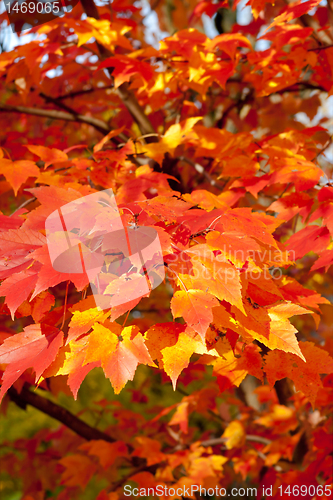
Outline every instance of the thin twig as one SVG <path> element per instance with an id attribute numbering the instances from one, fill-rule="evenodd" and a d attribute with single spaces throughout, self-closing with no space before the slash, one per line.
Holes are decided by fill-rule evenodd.
<path id="1" fill-rule="evenodd" d="M 117 440 L 103 432 L 87 424 L 64 408 L 46 398 L 41 396 L 37 393 L 29 390 L 29 385 L 25 383 L 20 393 L 13 387 L 10 388 L 7 393 L 12 400 L 22 408 L 28 405 L 32 406 L 60 422 L 77 434 L 87 440 L 99 440 L 99 439 L 113 443 Z"/>
<path id="2" fill-rule="evenodd" d="M 78 114 L 78 115 L 73 114 L 62 111 L 54 110 L 49 110 L 37 108 L 33 108 L 24 106 L 14 106 L 2 104 L 0 106 L 0 112 L 5 111 L 21 113 L 55 119 L 56 120 L 60 120 L 85 123 L 92 126 L 97 130 L 105 135 L 107 133 L 111 131 L 111 129 L 107 123 L 101 120 L 96 118 Z"/>
<path id="3" fill-rule="evenodd" d="M 333 48 L 333 44 L 329 45 L 327 45 L 318 47 L 316 48 L 308 49 L 308 51 L 317 51 L 324 50 L 328 49 Z"/>
<path id="4" fill-rule="evenodd" d="M 24 207 L 32 202 L 36 201 L 37 199 L 38 198 L 34 197 L 32 198 L 31 198 L 22 203 L 16 210 L 9 215 L 9 217 L 11 217 L 18 211 L 22 208 L 24 208 Z"/>
<path id="5" fill-rule="evenodd" d="M 103 90 L 107 90 L 113 88 L 113 84 L 101 87 L 92 87 L 88 89 L 76 91 L 66 94 L 61 95 L 56 98 L 58 100 L 71 99 L 81 95 L 83 95 Z"/>
<path id="6" fill-rule="evenodd" d="M 60 329 L 61 330 L 62 330 L 65 322 L 66 311 L 67 303 L 68 289 L 70 281 L 68 280 L 67 282 L 65 296 L 64 310 L 62 323 Z"/>
<path id="7" fill-rule="evenodd" d="M 328 150 L 328 148 L 332 143 L 333 139 L 333 135 L 332 135 L 327 142 L 326 142 L 324 147 L 316 154 L 315 158 L 317 159 L 320 155 L 324 153 L 327 148 Z"/>
<path id="8" fill-rule="evenodd" d="M 207 447 L 211 446 L 224 445 L 226 441 L 226 438 L 221 437 L 219 438 L 214 438 L 200 442 L 201 446 Z M 260 436 L 252 435 L 246 435 L 246 440 L 248 441 L 257 442 L 261 444 L 268 445 L 272 443 L 272 441 L 266 438 Z"/>

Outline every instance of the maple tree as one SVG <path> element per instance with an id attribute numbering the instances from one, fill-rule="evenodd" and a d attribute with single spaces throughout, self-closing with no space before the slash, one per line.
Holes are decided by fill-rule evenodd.
<path id="1" fill-rule="evenodd" d="M 161 498 L 179 498 L 178 489 L 190 488 L 183 498 L 198 498 L 197 486 L 210 490 L 256 487 L 258 499 L 266 496 L 262 489 L 272 487 L 270 498 L 314 498 L 332 498 L 333 322 L 332 299 L 333 230 L 332 125 L 324 103 L 333 93 L 333 56 L 332 5 L 313 0 L 302 2 L 248 0 L 252 14 L 247 23 L 240 26 L 233 17 L 239 1 L 179 0 L 153 2 L 147 15 L 133 0 L 117 0 L 95 4 L 90 0 L 81 0 L 70 13 L 31 29 L 31 39 L 0 55 L 0 120 L 3 133 L 0 152 L 0 278 L 1 312 L 0 351 L 2 419 L 14 404 L 23 412 L 30 406 L 52 418 L 46 426 L 6 441 L 2 456 L 4 499 L 13 499 L 13 477 L 22 500 L 94 498 L 101 500 L 126 499 L 125 485 L 133 485 L 147 498 L 163 486 Z M 104 310 L 96 306 L 87 274 L 57 271 L 51 263 L 45 231 L 46 218 L 60 207 L 91 194 L 112 188 L 125 229 L 153 228 L 159 235 L 166 279 L 144 296 Z M 88 406 L 84 404 L 87 384 L 103 371 L 114 389 L 101 394 L 96 383 Z M 230 30 L 208 37 L 202 19 L 228 19 L 233 19 Z M 104 225 L 98 210 L 82 221 L 82 232 Z M 161 42 L 148 43 L 147 25 L 158 22 Z M 106 286 L 109 293 L 116 294 L 117 280 Z M 111 255 L 105 263 L 106 271 L 115 260 Z M 24 27 L 18 20 L 14 28 L 19 32 Z M 154 10 L 157 21 L 148 20 Z M 128 268 L 119 279 L 126 281 Z"/>

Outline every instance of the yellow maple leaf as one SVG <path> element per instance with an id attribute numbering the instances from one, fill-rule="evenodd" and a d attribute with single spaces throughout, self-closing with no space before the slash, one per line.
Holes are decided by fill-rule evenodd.
<path id="1" fill-rule="evenodd" d="M 133 380 L 136 369 L 139 363 L 145 364 L 150 366 L 157 367 L 152 360 L 145 344 L 144 339 L 137 326 L 130 326 L 123 329 L 119 324 L 114 322 L 109 324 L 109 329 L 97 323 L 93 327 L 93 331 L 90 335 L 84 365 L 91 362 L 100 361 L 104 370 L 105 374 L 110 380 L 116 394 L 118 394 L 125 385 L 128 380 Z"/>
<path id="2" fill-rule="evenodd" d="M 240 447 L 244 444 L 246 435 L 244 428 L 241 422 L 237 421 L 232 421 L 226 428 L 223 434 L 223 438 L 225 439 L 225 446 L 229 449 Z"/>

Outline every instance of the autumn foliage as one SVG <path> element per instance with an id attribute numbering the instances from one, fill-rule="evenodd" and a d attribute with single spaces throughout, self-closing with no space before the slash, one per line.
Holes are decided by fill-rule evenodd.
<path id="1" fill-rule="evenodd" d="M 256 487 L 258 500 L 266 496 L 262 489 L 272 487 L 270 498 L 332 498 L 333 322 L 332 298 L 333 230 L 332 130 L 333 56 L 332 6 L 316 0 L 301 2 L 248 0 L 253 13 L 246 24 L 237 24 L 235 12 L 239 1 L 179 0 L 153 2 L 149 13 L 132 0 L 105 2 L 81 1 L 72 12 L 31 30 L 33 36 L 12 50 L 0 54 L 0 120 L 2 135 L 0 154 L 0 280 L 1 311 L 0 352 L 2 419 L 8 420 L 12 406 L 23 414 L 31 407 L 52 417 L 47 425 L 5 441 L 1 457 L 4 500 L 82 499 L 113 500 L 126 498 L 124 486 L 164 491 L 160 498 L 199 498 L 199 492 L 177 495 L 177 489 L 195 486 L 226 489 Z M 162 247 L 165 281 L 145 296 L 105 310 L 97 309 L 87 275 L 60 272 L 52 268 L 44 224 L 50 213 L 77 199 L 108 188 L 113 190 L 124 228 L 154 227 Z M 98 210 L 82 221 L 82 233 L 103 223 Z M 103 372 L 114 390 L 101 395 L 95 382 Z M 88 406 L 83 402 L 91 387 L 96 387 Z M 115 258 L 112 254 L 105 260 L 106 271 Z M 154 26 L 161 42 L 148 33 Z"/>

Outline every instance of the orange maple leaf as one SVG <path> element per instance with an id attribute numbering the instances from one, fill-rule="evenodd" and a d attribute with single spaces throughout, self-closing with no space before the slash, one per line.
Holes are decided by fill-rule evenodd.
<path id="1" fill-rule="evenodd" d="M 125 327 L 124 330 L 118 323 L 110 323 L 108 328 L 102 325 L 96 324 L 93 327 L 93 332 L 90 334 L 86 357 L 84 364 L 92 362 L 100 361 L 106 375 L 110 380 L 117 395 L 125 385 L 128 380 L 133 380 L 136 369 L 139 363 L 145 364 L 151 366 L 156 367 L 150 356 L 142 335 L 136 326 Z"/>

